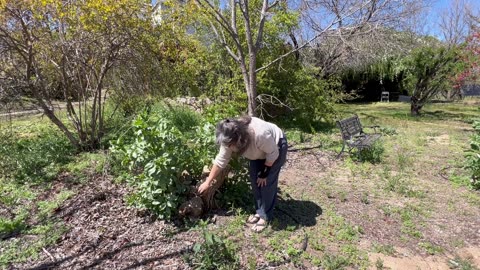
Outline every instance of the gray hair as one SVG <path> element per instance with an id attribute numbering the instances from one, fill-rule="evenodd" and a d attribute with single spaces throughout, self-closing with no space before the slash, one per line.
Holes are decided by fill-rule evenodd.
<path id="1" fill-rule="evenodd" d="M 248 128 L 252 118 L 249 116 L 244 116 L 236 118 L 228 118 L 221 121 L 217 124 L 216 129 L 216 144 L 221 145 L 229 146 L 233 144 L 235 145 L 241 155 L 248 147 L 250 142 L 250 138 Z"/>

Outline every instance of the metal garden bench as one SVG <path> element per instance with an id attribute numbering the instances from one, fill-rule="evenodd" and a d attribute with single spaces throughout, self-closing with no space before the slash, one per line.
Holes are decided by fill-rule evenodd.
<path id="1" fill-rule="evenodd" d="M 381 136 L 381 134 L 377 132 L 376 128 L 379 128 L 379 126 L 369 126 L 366 128 L 373 128 L 375 133 L 369 134 L 365 133 L 358 117 L 359 116 L 355 114 L 354 116 L 337 121 L 337 125 L 340 129 L 342 137 L 343 143 L 341 152 L 337 156 L 337 160 L 344 151 L 346 146 L 348 147 L 348 151 L 350 154 L 352 150 L 356 148 L 359 153 L 363 149 L 370 148 L 376 140 L 378 140 Z"/>

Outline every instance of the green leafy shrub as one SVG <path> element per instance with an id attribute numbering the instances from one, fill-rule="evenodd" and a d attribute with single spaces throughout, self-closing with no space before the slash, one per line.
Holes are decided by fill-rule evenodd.
<path id="1" fill-rule="evenodd" d="M 319 70 L 307 68 L 299 68 L 299 69 L 286 75 L 287 80 L 283 81 L 281 85 L 276 82 L 266 82 L 272 84 L 268 89 L 260 89 L 267 86 L 259 86 L 259 93 L 265 94 L 273 96 L 289 107 L 270 106 L 265 108 L 264 116 L 272 116 L 277 122 L 282 120 L 282 126 L 290 128 L 297 128 L 303 131 L 312 132 L 326 128 L 330 128 L 337 113 L 335 104 L 349 97 L 348 95 L 337 91 L 341 88 L 341 84 L 337 77 L 332 77 L 328 79 L 322 78 Z M 280 119 L 275 116 L 282 116 Z"/>
<path id="2" fill-rule="evenodd" d="M 117 156 L 123 166 L 127 166 L 130 175 L 129 181 L 136 189 L 135 193 L 129 198 L 129 202 L 138 207 L 149 209 L 161 218 L 169 219 L 182 201 L 186 188 L 190 183 L 182 181 L 180 174 L 186 170 L 194 179 L 198 179 L 205 164 L 210 164 L 215 149 L 214 138 L 214 127 L 210 124 L 200 124 L 200 120 L 193 116 L 194 112 L 188 112 L 181 108 L 171 108 L 171 111 L 162 109 L 150 113 L 143 113 L 134 120 L 131 128 L 126 136 L 120 137 L 112 147 L 112 153 Z M 188 116 L 183 119 L 179 115 Z"/>
<path id="3" fill-rule="evenodd" d="M 323 258 L 321 262 L 321 265 L 324 269 L 329 270 L 344 269 L 349 263 L 348 259 L 342 256 L 326 254 Z"/>
<path id="4" fill-rule="evenodd" d="M 235 208 L 240 207 L 247 211 L 251 211 L 254 204 L 250 186 L 248 168 L 247 160 L 246 162 L 244 159 L 238 158 L 232 158 L 229 164 L 231 169 L 231 172 L 228 179 L 221 188 L 218 196 L 224 207 L 229 208 Z"/>
<path id="5" fill-rule="evenodd" d="M 332 77 L 331 79 L 319 79 L 314 75 L 316 71 L 314 70 L 302 70 L 295 72 L 296 85 L 292 85 L 292 88 L 287 99 L 294 108 L 294 114 L 296 119 L 302 123 L 311 123 L 311 121 L 320 120 L 333 121 L 336 111 L 334 107 L 335 102 L 342 100 L 344 96 L 336 91 L 341 87 L 340 82 L 337 78 Z"/>
<path id="6" fill-rule="evenodd" d="M 471 139 L 470 145 L 470 149 L 466 151 L 466 159 L 465 168 L 470 172 L 471 176 L 471 187 L 475 189 L 480 189 L 480 121 L 476 120 L 478 121 L 474 121 L 473 126 L 475 133 Z"/>
<path id="7" fill-rule="evenodd" d="M 214 125 L 220 121 L 226 118 L 238 116 L 244 114 L 245 108 L 245 102 L 241 103 L 237 101 L 217 101 L 217 102 L 210 105 L 205 108 L 202 115 L 206 121 Z"/>
<path id="8" fill-rule="evenodd" d="M 184 106 L 173 107 L 170 105 L 168 106 L 160 106 L 153 109 L 153 113 L 161 115 L 165 118 L 170 120 L 175 127 L 179 129 L 179 131 L 183 133 L 188 132 L 193 130 L 197 127 L 201 125 L 202 121 L 201 115 Z"/>
<path id="9" fill-rule="evenodd" d="M 383 154 L 385 150 L 383 145 L 381 141 L 377 141 L 368 148 L 365 148 L 359 151 L 358 154 L 353 158 L 363 161 L 369 162 L 374 164 L 376 163 L 380 163 L 382 160 Z"/>

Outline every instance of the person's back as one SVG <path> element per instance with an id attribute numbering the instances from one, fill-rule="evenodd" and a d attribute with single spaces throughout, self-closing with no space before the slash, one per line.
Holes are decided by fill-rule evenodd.
<path id="1" fill-rule="evenodd" d="M 278 156 L 278 150 L 277 145 L 280 139 L 284 137 L 283 132 L 277 125 L 265 121 L 256 117 L 252 117 L 252 119 L 249 125 L 250 132 L 250 137 L 251 141 L 248 148 L 241 155 L 250 160 L 265 159 L 268 161 L 275 161 Z"/>
<path id="2" fill-rule="evenodd" d="M 255 202 L 256 214 L 252 215 L 248 218 L 247 223 L 253 224 L 252 230 L 259 232 L 263 230 L 273 218 L 273 211 L 276 199 L 278 188 L 278 179 L 280 170 L 286 160 L 288 145 L 285 135 L 278 126 L 255 117 L 244 116 L 238 118 L 221 120 L 217 125 L 216 132 L 216 141 L 220 146 L 220 150 L 213 163 L 212 169 L 205 182 L 201 184 L 198 190 L 200 194 L 209 189 L 213 180 L 228 163 L 231 159 L 232 153 L 237 153 L 250 160 L 249 165 L 249 175 Z"/>

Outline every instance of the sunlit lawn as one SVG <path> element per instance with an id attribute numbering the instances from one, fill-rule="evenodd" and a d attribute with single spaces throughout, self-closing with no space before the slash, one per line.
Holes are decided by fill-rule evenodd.
<path id="1" fill-rule="evenodd" d="M 244 222 L 249 212 L 243 208 L 235 208 L 219 222 L 207 225 L 209 231 L 222 237 L 244 268 L 251 269 L 268 266 L 286 269 L 320 267 L 327 269 L 360 268 L 389 266 L 390 260 L 402 254 L 413 260 L 434 255 L 443 263 L 452 258 L 460 265 L 473 265 L 469 258 L 461 257 L 463 250 L 470 248 L 480 241 L 477 231 L 480 226 L 480 192 L 469 189 L 469 175 L 463 168 L 464 152 L 469 146 L 472 119 L 480 116 L 478 99 L 460 102 L 427 104 L 419 118 L 410 116 L 408 103 L 338 104 L 338 119 L 357 113 L 364 125 L 379 125 L 383 135 L 381 141 L 384 151 L 380 163 L 359 162 L 345 154 L 339 160 L 334 158 L 341 148 L 340 132 L 335 128 L 308 134 L 297 129 L 287 129 L 290 146 L 289 161 L 280 178 L 280 196 L 275 219 L 267 230 L 259 234 L 252 233 Z M 38 199 L 42 193 L 48 192 L 49 182 L 42 185 L 25 185 L 8 181 L 0 176 L 2 196 L 1 206 L 10 208 L 14 213 L 0 212 L 0 236 L 25 230 L 33 236 L 28 246 L 15 240 L 0 242 L 0 265 L 4 265 L 9 261 L 34 256 L 44 247 L 55 243 L 65 228 L 52 217 L 52 210 L 75 193 L 67 189 L 57 194 Z M 1 133 L 22 138 L 33 138 L 44 129 L 55 129 L 45 117 L 36 116 L 0 123 Z M 77 181 L 86 181 L 82 175 L 99 169 L 105 158 L 99 154 L 85 154 L 66 159 L 65 164 L 52 165 L 48 173 L 67 172 L 78 175 Z M 42 218 L 37 226 L 26 227 L 29 222 L 28 212 Z"/>
<path id="2" fill-rule="evenodd" d="M 339 105 L 339 118 L 357 114 L 364 125 L 379 125 L 384 133 L 381 140 L 385 151 L 381 162 L 376 164 L 354 161 L 346 154 L 339 160 L 334 159 L 341 146 L 338 130 L 328 130 L 314 134 L 308 134 L 295 130 L 289 130 L 291 144 L 297 149 L 313 147 L 315 149 L 289 153 L 290 162 L 281 177 L 281 200 L 277 208 L 277 219 L 268 231 L 260 235 L 251 234 L 242 226 L 235 226 L 237 232 L 221 227 L 214 229 L 237 244 L 243 263 L 260 264 L 265 261 L 272 265 L 287 269 L 302 265 L 308 268 L 319 266 L 328 269 L 379 267 L 391 263 L 388 256 L 397 256 L 402 252 L 414 260 L 418 256 L 437 255 L 444 266 L 452 255 L 479 242 L 477 231 L 480 226 L 480 193 L 468 188 L 469 174 L 463 170 L 464 152 L 469 146 L 469 138 L 472 134 L 471 120 L 480 116 L 479 106 L 468 102 L 427 104 L 421 117 L 410 116 L 408 103 L 386 103 L 355 104 Z M 468 266 L 471 262 L 460 258 L 456 259 Z M 231 224 L 238 224 L 239 220 L 235 219 Z"/>

